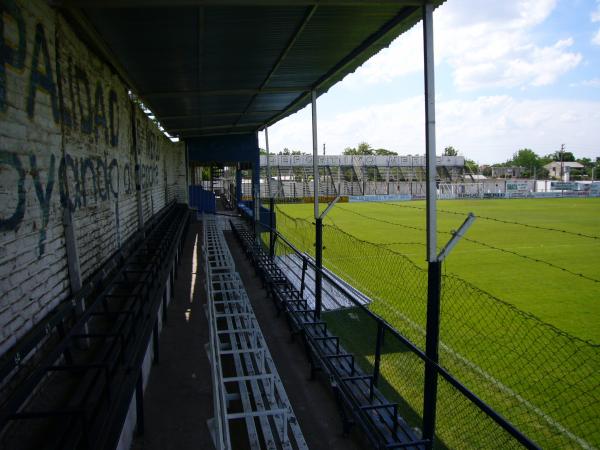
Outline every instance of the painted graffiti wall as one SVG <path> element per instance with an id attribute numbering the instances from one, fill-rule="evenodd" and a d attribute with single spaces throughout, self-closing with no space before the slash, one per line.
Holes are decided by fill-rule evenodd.
<path id="1" fill-rule="evenodd" d="M 140 202 L 144 222 L 171 200 L 185 201 L 185 160 L 183 144 L 170 142 L 129 97 L 128 88 L 110 67 L 88 49 L 60 14 L 44 1 L 0 0 L 0 354 L 4 353 L 21 336 L 71 293 L 63 223 L 67 212 L 73 219 L 82 280 L 93 274 L 139 227 L 138 206 Z"/>

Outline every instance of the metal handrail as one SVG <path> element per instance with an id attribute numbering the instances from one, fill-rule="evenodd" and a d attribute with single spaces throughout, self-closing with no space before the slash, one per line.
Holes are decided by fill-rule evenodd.
<path id="1" fill-rule="evenodd" d="M 539 449 L 539 446 L 519 430 L 507 419 L 495 410 L 483 400 L 460 382 L 443 367 L 431 359 L 411 341 L 403 335 L 380 316 L 376 314 L 359 301 L 338 281 L 337 276 L 329 274 L 326 270 L 321 270 L 321 275 L 325 278 L 334 286 L 351 302 L 374 320 L 388 332 L 398 339 L 424 362 L 431 365 L 443 378 L 490 418 L 525 447 L 531 449 Z M 279 232 L 265 224 L 260 224 L 264 229 L 275 234 L 276 238 L 284 242 L 294 253 L 305 261 L 316 271 L 319 270 L 312 257 L 301 251 Z"/>

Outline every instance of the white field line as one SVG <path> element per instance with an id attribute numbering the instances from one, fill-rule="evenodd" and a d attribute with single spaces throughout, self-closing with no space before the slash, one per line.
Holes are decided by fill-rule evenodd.
<path id="1" fill-rule="evenodd" d="M 535 249 L 553 248 L 562 247 L 569 247 L 567 248 L 579 247 L 588 248 L 594 246 L 589 243 L 585 242 L 586 243 L 560 244 L 556 244 L 546 245 L 542 244 L 536 245 L 531 245 L 513 246 L 505 248 L 508 250 Z M 424 246 L 424 243 L 416 242 L 391 242 L 387 243 L 383 242 L 377 242 L 372 245 L 380 245 L 388 247 L 395 245 L 399 246 L 406 245 L 417 245 Z M 461 251 L 469 253 L 473 250 L 460 249 L 456 248 L 455 252 Z M 489 248 L 483 249 L 478 249 L 474 251 L 490 250 L 494 250 Z M 502 245 L 502 243 L 498 244 L 493 245 Z M 479 244 L 473 243 L 475 245 Z M 600 245 L 598 242 L 597 245 Z"/>
<path id="2" fill-rule="evenodd" d="M 574 434 L 539 408 L 498 380 L 481 368 L 466 358 L 455 351 L 440 340 L 440 347 L 446 352 L 450 354 L 454 357 L 473 370 L 485 379 L 492 383 L 505 393 L 513 397 L 541 418 L 552 427 L 568 437 L 586 450 L 595 450 L 597 449 L 583 439 Z M 394 312 L 398 315 L 415 330 L 424 336 L 426 335 L 425 330 L 420 326 L 404 315 L 393 308 Z M 373 300 L 378 300 L 389 305 L 388 301 L 374 296 Z M 348 278 L 354 282 L 353 278 L 349 277 Z"/>
<path id="3" fill-rule="evenodd" d="M 595 448 L 582 438 L 579 437 L 570 431 L 539 408 L 508 387 L 478 366 L 445 344 L 440 339 L 440 347 L 445 351 L 473 370 L 485 379 L 497 386 L 500 390 L 516 399 L 536 414 L 550 425 L 565 435 L 585 449 L 592 450 Z M 425 331 L 418 325 L 413 322 L 404 315 L 396 311 L 399 316 L 417 330 L 425 336 Z"/>

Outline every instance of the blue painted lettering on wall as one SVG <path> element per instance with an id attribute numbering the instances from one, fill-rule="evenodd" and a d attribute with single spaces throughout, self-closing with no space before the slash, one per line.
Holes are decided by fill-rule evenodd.
<path id="1" fill-rule="evenodd" d="M 3 165 L 17 172 L 17 203 L 15 209 L 11 215 L 7 217 L 0 217 L 0 231 L 17 230 L 24 216 L 25 210 L 26 195 L 25 186 L 25 178 L 26 174 L 24 169 L 18 156 L 3 150 L 0 150 L 0 168 Z"/>
<path id="2" fill-rule="evenodd" d="M 54 184 L 55 168 L 55 159 L 54 155 L 51 155 L 46 186 L 45 191 L 43 187 L 36 161 L 36 156 L 32 154 L 29 158 L 31 167 L 30 172 L 33 178 L 36 193 L 39 203 L 42 215 L 42 224 L 40 229 L 39 244 L 39 256 L 43 255 L 45 247 L 46 230 L 49 220 L 49 214 L 50 200 Z"/>
<path id="3" fill-rule="evenodd" d="M 29 74 L 19 75 L 28 77 L 27 95 L 23 99 L 28 116 L 32 119 L 36 116 L 36 107 L 41 96 L 48 96 L 54 122 L 59 125 L 61 118 L 66 128 L 75 129 L 87 135 L 94 135 L 96 142 L 101 141 L 115 148 L 118 144 L 119 122 L 119 106 L 117 92 L 110 88 L 105 90 L 100 81 L 96 81 L 93 100 L 89 76 L 84 69 L 74 64 L 71 55 L 62 55 L 57 59 L 54 52 L 50 48 L 46 30 L 42 24 L 38 23 L 33 31 L 34 35 Z M 0 5 L 0 111 L 6 111 L 7 107 L 8 84 L 6 67 L 11 67 L 19 71 L 24 68 L 27 51 L 27 29 L 21 9 L 14 0 L 1 0 Z M 11 42 L 4 32 L 6 21 L 10 21 L 16 25 L 18 42 Z M 58 92 L 56 78 L 65 76 L 66 88 L 62 92 Z M 153 153 L 157 146 L 155 140 L 148 151 Z M 105 92 L 108 92 L 108 112 L 106 109 Z M 62 68 L 61 61 L 66 61 L 66 67 Z"/>
<path id="4" fill-rule="evenodd" d="M 109 117 L 110 139 L 110 145 L 114 147 L 118 146 L 118 134 L 119 130 L 118 115 L 118 100 L 116 92 L 112 88 L 109 92 Z"/>
<path id="5" fill-rule="evenodd" d="M 100 82 L 97 82 L 96 87 L 95 95 L 94 116 L 95 140 L 97 144 L 99 138 L 99 134 L 100 128 L 102 128 L 104 137 L 104 142 L 108 145 L 108 134 L 107 123 L 104 104 L 104 99 L 103 90 Z"/>
<path id="6" fill-rule="evenodd" d="M 75 91 L 77 98 L 77 102 L 79 110 L 80 124 L 80 131 L 85 134 L 91 134 L 92 130 L 92 106 L 89 82 L 87 75 L 84 70 L 77 66 L 74 67 L 75 80 Z M 82 85 L 85 97 L 82 97 Z"/>
<path id="7" fill-rule="evenodd" d="M 100 75 L 88 69 L 60 45 L 60 33 L 55 34 L 54 29 L 34 21 L 26 22 L 20 6 L 13 0 L 0 0 L 0 114 L 12 107 L 25 111 L 32 122 L 41 114 L 52 116 L 50 122 L 55 124 L 58 131 L 60 124 L 67 137 L 69 132 L 86 138 L 88 144 L 115 148 L 119 146 L 120 114 L 128 101 L 126 92 L 113 89 Z M 38 255 L 44 254 L 51 215 L 54 214 L 52 195 L 58 191 L 60 205 L 73 211 L 110 201 L 116 203 L 125 196 L 132 196 L 135 186 L 132 162 L 120 162 L 104 149 L 103 156 L 76 156 L 50 148 L 41 152 L 30 153 L 16 152 L 0 149 L 0 183 L 9 200 L 0 205 L 0 232 L 17 231 L 23 226 L 25 216 L 41 217 L 41 225 L 32 225 L 39 233 Z M 143 190 L 159 184 L 159 133 L 144 122 L 145 143 L 138 179 Z M 13 93 L 16 78 L 21 79 L 26 93 L 21 94 L 22 87 Z M 119 205 L 115 210 L 117 226 L 120 226 Z M 39 212 L 28 213 L 27 208 L 39 208 Z"/>
<path id="8" fill-rule="evenodd" d="M 48 94 L 50 98 L 53 117 L 55 122 L 59 123 L 59 113 L 55 82 L 54 81 L 52 65 L 50 59 L 44 28 L 41 24 L 36 24 L 35 34 L 28 93 L 27 102 L 27 111 L 30 118 L 34 116 L 36 94 L 39 89 Z M 39 70 L 41 62 L 43 69 Z"/>
<path id="9" fill-rule="evenodd" d="M 23 69 L 26 55 L 26 29 L 24 19 L 20 9 L 13 0 L 3 0 L 0 4 L 0 111 L 5 111 L 7 106 L 6 103 L 6 87 L 7 83 L 6 76 L 6 66 L 8 65 L 18 70 Z M 5 41 L 4 24 L 5 18 L 9 18 L 16 24 L 18 32 L 18 42 L 9 42 Z"/>
<path id="10" fill-rule="evenodd" d="M 21 156 L 4 150 L 0 150 L 0 173 L 15 171 L 14 176 L 2 175 L 3 179 L 15 179 L 15 204 L 7 205 L 0 215 L 0 231 L 17 231 L 22 223 L 26 213 L 26 191 L 25 187 L 27 174 L 31 175 L 42 220 L 39 232 L 39 257 L 45 253 L 46 232 L 50 216 L 52 194 L 55 192 L 54 185 L 58 174 L 58 187 L 61 206 L 74 212 L 81 208 L 95 205 L 110 200 L 118 201 L 120 192 L 130 196 L 132 192 L 131 164 L 125 163 L 120 171 L 118 160 L 114 158 L 108 162 L 106 158 L 96 156 L 75 158 L 68 154 L 61 158 L 57 169 L 55 155 L 51 153 L 47 170 L 40 169 L 38 158 L 34 153 L 28 156 L 29 167 L 25 169 Z M 153 166 L 142 166 L 143 180 L 145 187 L 152 187 L 157 180 L 158 167 Z"/>

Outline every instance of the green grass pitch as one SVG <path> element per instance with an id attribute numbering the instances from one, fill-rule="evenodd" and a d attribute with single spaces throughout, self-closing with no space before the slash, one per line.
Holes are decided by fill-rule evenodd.
<path id="1" fill-rule="evenodd" d="M 600 198 L 586 199 L 438 200 L 438 249 L 450 238 L 449 232 L 458 228 L 469 212 L 479 216 L 564 231 L 554 231 L 478 218 L 465 237 L 474 241 L 462 240 L 445 262 L 445 272 L 455 274 L 487 292 L 579 338 L 600 343 L 600 227 Z M 383 203 L 340 203 L 332 209 L 325 221 L 362 240 L 386 245 L 390 249 L 406 255 L 419 266 L 425 267 L 425 232 L 425 214 L 423 201 Z M 314 206 L 306 204 L 278 205 L 285 214 L 300 218 L 311 218 Z M 370 261 L 365 260 L 360 263 L 368 265 Z M 596 237 L 583 237 L 578 233 Z M 504 252 L 490 247 L 501 248 Z"/>
<path id="2" fill-rule="evenodd" d="M 598 347 L 574 340 L 531 319 L 515 310 L 531 314 L 571 336 L 597 343 L 600 339 L 600 199 L 516 199 L 508 200 L 438 201 L 438 249 L 444 245 L 471 211 L 478 217 L 466 236 L 451 253 L 444 265 L 445 278 L 442 286 L 441 363 L 478 395 L 544 447 L 555 448 L 577 447 L 578 440 L 592 446 L 600 445 L 600 434 L 597 428 L 600 362 Z M 424 347 L 426 281 L 424 201 L 390 203 L 341 203 L 333 208 L 325 221 L 323 260 L 326 266 L 361 289 L 374 300 L 370 308 L 419 346 Z M 448 386 L 439 388 L 440 402 L 449 407 L 440 409 L 439 423 L 443 441 L 449 446 L 498 447 L 497 429 L 465 404 L 459 414 L 451 413 L 459 399 Z M 422 413 L 422 366 L 410 352 L 391 348 L 382 358 L 382 373 L 388 396 L 404 404 L 403 416 L 415 419 Z M 360 364 L 368 366 L 373 362 L 373 333 L 368 331 L 368 320 L 355 309 L 325 314 L 327 322 L 342 339 L 344 347 L 358 356 Z M 313 206 L 308 204 L 281 204 L 277 228 L 302 250 L 314 253 Z M 460 429 L 469 422 L 481 428 L 467 437 Z M 296 223 L 288 220 L 284 215 L 306 220 Z M 477 441 L 482 436 L 487 436 L 488 441 Z"/>

